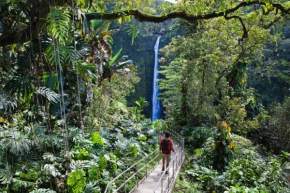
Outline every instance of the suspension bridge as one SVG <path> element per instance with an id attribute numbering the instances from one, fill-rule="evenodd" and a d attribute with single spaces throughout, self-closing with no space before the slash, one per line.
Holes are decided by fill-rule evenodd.
<path id="1" fill-rule="evenodd" d="M 159 149 L 157 149 L 135 163 L 130 167 L 117 176 L 106 185 L 105 193 L 171 193 L 174 187 L 177 177 L 179 173 L 185 157 L 184 150 L 184 138 L 175 138 L 175 153 L 171 156 L 171 160 L 168 169 L 168 174 L 162 171 L 162 163 L 160 154 Z"/>

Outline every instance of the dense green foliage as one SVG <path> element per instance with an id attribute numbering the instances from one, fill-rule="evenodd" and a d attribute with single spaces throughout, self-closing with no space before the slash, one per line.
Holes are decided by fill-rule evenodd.
<path id="1" fill-rule="evenodd" d="M 290 3 L 286 0 L 247 0 L 243 1 L 229 0 L 183 0 L 172 3 L 165 1 L 141 0 L 73 0 L 69 1 L 57 0 L 50 1 L 34 0 L 2 0 L 0 6 L 0 192 L 7 193 L 52 193 L 61 192 L 82 193 L 102 193 L 113 178 L 157 148 L 157 133 L 168 128 L 184 135 L 187 148 L 187 160 L 176 186 L 176 192 L 255 193 L 288 193 L 287 178 L 290 174 L 285 174 L 285 165 L 289 164 L 290 139 L 289 58 L 286 53 L 289 45 L 287 31 Z M 140 78 L 140 71 L 125 52 L 135 52 L 129 48 L 138 41 L 148 41 L 147 36 L 155 36 L 157 32 L 164 39 L 163 43 L 170 41 L 162 50 L 163 56 L 160 60 L 162 64 L 160 86 L 162 90 L 161 98 L 164 106 L 165 118 L 152 124 L 144 115 L 144 109 L 149 103 L 143 98 L 127 102 Z M 139 172 L 121 191 L 129 192 L 146 173 Z M 128 178 L 129 173 L 109 186 L 114 189 Z M 123 39 L 118 31 L 126 33 L 131 38 Z M 139 21 L 156 22 L 141 25 Z M 150 67 L 150 59 L 143 61 Z M 247 137 L 260 145 L 255 146 Z M 166 20 L 180 18 L 171 22 Z M 134 56 L 139 59 L 145 56 Z"/>
<path id="2" fill-rule="evenodd" d="M 200 141 L 201 148 L 194 149 L 190 147 L 188 155 L 193 155 L 187 158 L 186 165 L 183 169 L 175 188 L 175 192 L 215 192 L 238 193 L 246 193 L 244 192 L 253 193 L 288 192 L 290 191 L 289 187 L 287 186 L 285 177 L 283 177 L 283 169 L 285 166 L 285 156 L 278 157 L 267 155 L 263 155 L 258 152 L 265 151 L 258 147 L 254 146 L 249 140 L 237 135 L 233 135 L 233 143 L 235 144 L 235 148 L 232 153 L 230 162 L 223 173 L 220 173 L 213 168 L 214 157 L 213 159 L 215 146 L 214 137 L 216 133 L 214 128 L 193 128 L 194 133 L 191 138 L 192 141 L 199 141 L 201 138 L 197 135 L 200 131 L 212 133 L 206 137 L 205 141 Z"/>
<path id="3" fill-rule="evenodd" d="M 261 24 L 261 20 L 266 21 L 271 18 L 263 15 L 261 10 L 257 9 L 251 13 L 243 15 L 243 21 L 247 28 L 247 38 L 244 38 L 245 33 L 240 30 L 240 22 L 219 18 L 204 22 L 200 22 L 196 25 L 178 23 L 186 29 L 186 33 L 173 39 L 170 44 L 163 48 L 162 71 L 164 78 L 160 82 L 162 91 L 162 97 L 165 108 L 167 121 L 176 129 L 184 133 L 189 150 L 187 156 L 192 156 L 187 163 L 176 187 L 176 192 L 290 192 L 287 188 L 287 179 L 282 177 L 283 165 L 285 160 L 277 157 L 264 156 L 266 150 L 262 148 L 247 152 L 254 148 L 252 144 L 244 145 L 245 139 L 232 134 L 233 133 L 249 137 L 255 141 L 264 145 L 271 151 L 278 153 L 282 151 L 289 151 L 289 115 L 288 100 L 289 92 L 284 89 L 289 89 L 289 61 L 287 57 L 279 57 L 281 44 L 284 40 L 284 32 L 285 26 L 283 22 L 266 28 Z M 210 130 L 206 127 L 216 127 Z M 277 82 L 283 83 L 278 85 Z"/>

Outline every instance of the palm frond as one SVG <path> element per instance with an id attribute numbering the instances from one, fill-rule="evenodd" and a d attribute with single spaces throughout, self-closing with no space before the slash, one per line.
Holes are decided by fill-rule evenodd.
<path id="1" fill-rule="evenodd" d="M 71 54 L 73 51 L 73 47 L 69 46 L 66 46 L 58 45 L 56 49 L 56 46 L 52 44 L 48 46 L 46 50 L 46 59 L 51 65 L 55 65 L 59 63 L 64 65 L 71 62 L 73 58 L 71 55 Z M 75 56 L 75 53 L 74 54 Z"/>
<path id="2" fill-rule="evenodd" d="M 58 40 L 59 43 L 63 45 L 69 40 L 70 36 L 71 23 L 69 11 L 66 9 L 55 7 L 50 10 L 50 11 L 47 18 L 48 25 L 47 27 L 49 35 L 55 39 Z"/>
<path id="3" fill-rule="evenodd" d="M 36 90 L 36 94 L 38 94 L 42 96 L 48 100 L 50 102 L 55 103 L 59 102 L 60 98 L 60 95 L 52 90 L 48 88 L 44 87 L 41 87 Z"/>
<path id="4" fill-rule="evenodd" d="M 70 60 L 72 64 L 75 60 L 76 61 L 80 60 L 83 56 L 82 52 L 81 52 L 77 50 L 72 50 L 70 53 Z"/>

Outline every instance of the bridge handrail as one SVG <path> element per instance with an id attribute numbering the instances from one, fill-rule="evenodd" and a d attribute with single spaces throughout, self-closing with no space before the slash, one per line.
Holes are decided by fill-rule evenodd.
<path id="1" fill-rule="evenodd" d="M 143 158 L 138 161 L 128 168 L 122 172 L 110 181 L 109 181 L 107 185 L 104 193 L 108 193 L 110 187 L 113 183 L 114 182 L 119 178 L 124 175 L 124 174 L 128 172 L 133 168 L 140 163 L 144 161 L 148 158 L 152 157 L 152 155 L 153 155 L 159 151 L 159 150 L 157 147 L 156 150 L 155 150 Z M 153 159 L 149 160 L 149 162 L 153 160 L 155 157 Z M 134 173 L 134 174 L 138 172 L 139 171 L 141 170 L 138 170 L 138 171 Z M 118 190 L 120 189 L 119 187 Z M 146 164 L 145 166 L 147 166 Z M 126 181 L 127 183 L 127 180 Z"/>
<path id="2" fill-rule="evenodd" d="M 155 161 L 159 156 L 158 153 L 157 155 L 147 162 L 144 166 L 139 169 L 126 180 L 120 185 L 119 186 L 115 191 L 116 192 L 118 191 L 128 183 L 126 182 L 128 182 L 134 177 L 141 171 L 144 169 L 146 169 L 146 173 L 144 177 L 148 176 L 147 175 L 147 167 L 150 163 Z M 135 186 L 130 192 L 130 193 L 134 191 L 136 187 L 139 183 L 139 181 Z"/>
<path id="3" fill-rule="evenodd" d="M 181 142 L 179 145 L 180 151 L 174 155 L 175 157 L 175 159 L 172 159 L 169 166 L 168 166 L 170 169 L 170 164 L 172 166 L 173 174 L 171 178 L 171 180 L 169 174 L 167 177 L 167 189 L 165 189 L 165 192 L 163 191 L 164 189 L 164 183 L 163 185 L 164 176 L 167 175 L 164 171 L 160 177 L 159 178 L 156 187 L 155 187 L 153 192 L 156 193 L 168 193 L 171 189 L 170 188 L 173 184 L 175 182 L 176 176 L 176 170 L 179 170 L 181 167 L 184 160 L 184 139 L 182 136 L 181 141 Z M 158 192 L 159 188 L 162 191 Z M 177 150 L 176 152 L 178 152 Z"/>
<path id="4" fill-rule="evenodd" d="M 145 169 L 146 169 L 146 171 L 145 175 L 141 181 L 147 178 L 147 169 L 149 165 L 150 164 L 155 161 L 156 161 L 159 156 L 159 148 L 157 148 L 157 149 L 138 161 L 128 168 L 122 172 L 110 181 L 109 181 L 107 185 L 104 193 L 109 193 L 112 187 L 113 183 L 125 174 L 130 171 L 136 166 L 144 161 L 146 161 L 145 165 L 140 168 L 136 169 L 138 170 L 132 174 L 121 184 L 112 192 L 116 193 L 117 192 L 124 187 L 126 188 L 125 185 L 139 173 Z M 178 167 L 181 167 L 184 157 L 184 138 L 179 135 L 175 135 L 176 138 L 180 138 L 176 140 L 176 144 L 178 144 L 179 151 L 177 150 L 176 149 L 176 154 L 172 155 L 176 157 L 176 159 L 173 159 L 170 163 L 173 167 L 173 174 L 175 174 L 175 169 L 178 169 Z M 161 187 L 161 193 L 163 193 L 163 182 L 162 180 L 165 174 L 165 172 L 163 172 L 158 181 L 158 184 L 154 190 L 154 193 L 158 190 L 158 187 Z M 169 174 L 167 184 L 168 188 L 174 183 L 175 179 L 175 175 L 173 175 L 171 181 L 169 181 Z M 129 191 L 130 193 L 134 191 L 140 182 L 140 181 Z"/>

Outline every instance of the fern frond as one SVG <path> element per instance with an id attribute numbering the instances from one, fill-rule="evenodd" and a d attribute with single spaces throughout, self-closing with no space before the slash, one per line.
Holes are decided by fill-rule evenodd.
<path id="1" fill-rule="evenodd" d="M 10 98 L 10 97 L 3 93 L 0 93 L 0 111 L 4 111 L 5 112 L 13 110 L 17 107 L 17 102 L 13 99 Z"/>
<path id="2" fill-rule="evenodd" d="M 47 18 L 48 25 L 47 27 L 49 35 L 53 38 L 57 40 L 60 44 L 64 45 L 68 41 L 71 36 L 70 35 L 71 23 L 69 11 L 66 9 L 55 7 L 50 10 L 50 11 Z"/>

